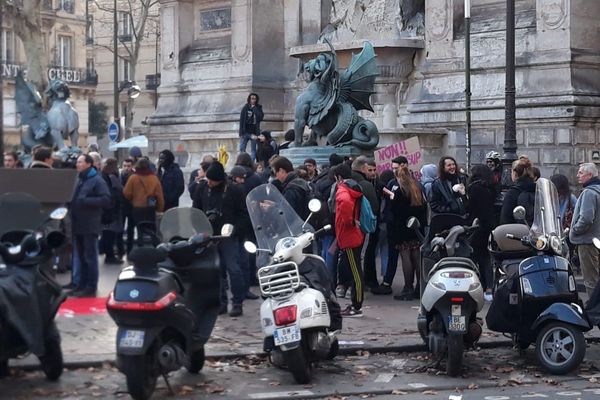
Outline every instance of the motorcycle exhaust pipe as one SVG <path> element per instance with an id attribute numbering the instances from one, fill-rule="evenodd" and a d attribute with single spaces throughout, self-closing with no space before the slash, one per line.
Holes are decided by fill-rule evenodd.
<path id="1" fill-rule="evenodd" d="M 178 346 L 174 344 L 165 344 L 160 348 L 158 355 L 158 359 L 161 366 L 163 370 L 170 371 L 178 370 L 182 366 L 185 355 L 184 351 Z"/>

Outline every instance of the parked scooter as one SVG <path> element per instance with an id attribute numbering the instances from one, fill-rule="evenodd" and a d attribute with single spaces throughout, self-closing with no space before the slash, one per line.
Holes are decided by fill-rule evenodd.
<path id="1" fill-rule="evenodd" d="M 466 225 L 466 220 L 458 215 L 440 214 L 432 217 L 427 239 L 421 234 L 419 220 L 413 216 L 408 220 L 407 227 L 414 229 L 422 242 L 421 251 L 422 256 L 420 285 L 421 297 L 421 304 L 417 322 L 419 332 L 431 352 L 441 358 L 447 356 L 446 369 L 448 376 L 459 376 L 462 365 L 464 348 L 473 346 L 481 336 L 482 324 L 477 315 L 484 305 L 483 291 L 479 278 L 479 268 L 471 261 L 472 249 L 468 242 L 467 234 L 479 227 L 477 219 L 470 227 Z"/>
<path id="2" fill-rule="evenodd" d="M 277 365 L 281 359 L 287 366 L 297 383 L 304 384 L 311 380 L 312 363 L 319 360 L 334 359 L 339 349 L 337 336 L 342 326 L 340 308 L 331 289 L 331 283 L 323 258 L 302 251 L 310 246 L 319 232 L 331 229 L 330 224 L 315 233 L 307 223 L 313 214 L 319 211 L 321 205 L 318 200 L 310 200 L 309 207 L 311 213 L 304 223 L 275 187 L 269 184 L 257 187 L 248 194 L 246 201 L 259 248 L 253 242 L 246 242 L 245 247 L 248 252 L 257 254 L 258 278 L 261 292 L 265 300 L 261 306 L 260 315 L 264 337 L 264 350 L 270 354 L 272 362 Z"/>
<path id="3" fill-rule="evenodd" d="M 552 374 L 565 374 L 577 368 L 585 356 L 586 345 L 583 333 L 592 328 L 583 313 L 582 304 L 578 296 L 575 279 L 568 258 L 568 247 L 560 223 L 558 195 L 555 186 L 547 179 L 539 178 L 536 185 L 534 221 L 527 235 L 504 233 L 507 239 L 515 241 L 521 246 L 513 247 L 511 251 L 522 251 L 526 248 L 532 249 L 536 254 L 519 262 L 516 268 L 513 261 L 502 271 L 494 298 L 486 318 L 488 328 L 495 331 L 511 334 L 516 345 L 523 350 L 535 341 L 537 358 L 543 368 Z M 525 220 L 525 209 L 520 206 L 514 209 L 515 220 Z M 491 237 L 501 254 L 501 248 L 507 248 L 497 233 Z M 496 228 L 500 233 L 506 230 Z"/>
<path id="4" fill-rule="evenodd" d="M 204 345 L 209 338 L 217 318 L 220 305 L 220 269 L 218 252 L 215 245 L 220 239 L 231 235 L 234 226 L 228 224 L 224 225 L 220 236 L 213 236 L 211 224 L 203 212 L 193 208 L 172 208 L 164 214 L 160 224 L 160 233 L 164 242 L 155 247 L 137 247 L 127 257 L 134 264 L 123 269 L 107 302 L 107 311 L 118 326 L 117 337 L 117 367 L 125 374 L 130 395 L 135 399 L 147 399 L 153 394 L 159 374 L 166 378 L 168 372 L 177 370 L 184 366 L 192 373 L 197 373 L 202 369 L 205 359 Z"/>
<path id="5" fill-rule="evenodd" d="M 60 335 L 54 320 L 56 313 L 66 297 L 60 286 L 53 278 L 51 268 L 42 266 L 52 258 L 52 250 L 64 244 L 65 236 L 57 221 L 62 220 L 67 214 L 67 208 L 57 208 L 47 217 L 42 214 L 40 201 L 25 193 L 8 193 L 0 196 L 0 378 L 9 375 L 8 362 L 10 358 L 20 357 L 30 352 L 38 356 L 43 371 L 48 380 L 56 380 L 61 376 L 63 369 L 63 360 Z"/>

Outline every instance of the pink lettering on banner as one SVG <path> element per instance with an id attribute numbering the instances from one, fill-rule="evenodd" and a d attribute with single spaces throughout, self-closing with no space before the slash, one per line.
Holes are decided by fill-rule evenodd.
<path id="1" fill-rule="evenodd" d="M 391 170 L 391 160 L 399 156 L 406 156 L 412 171 L 417 171 L 422 167 L 423 159 L 418 137 L 413 137 L 408 139 L 375 151 L 375 159 L 378 172 L 380 173 L 385 170 Z"/>

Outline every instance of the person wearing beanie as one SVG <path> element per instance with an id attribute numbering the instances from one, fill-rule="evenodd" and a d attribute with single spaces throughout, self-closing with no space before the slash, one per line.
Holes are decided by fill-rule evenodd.
<path id="1" fill-rule="evenodd" d="M 344 158 L 341 156 L 335 153 L 333 153 L 329 156 L 329 160 L 330 168 L 332 168 L 344 162 Z"/>
<path id="2" fill-rule="evenodd" d="M 134 146 L 129 149 L 129 155 L 134 161 L 134 166 L 137 161 L 137 160 L 143 156 L 142 153 L 141 149 L 137 146 Z"/>
<path id="3" fill-rule="evenodd" d="M 234 166 L 230 172 L 230 176 L 235 183 L 239 184 L 243 184 L 245 180 L 247 171 L 244 167 L 240 166 Z"/>
<path id="4" fill-rule="evenodd" d="M 243 237 L 244 226 L 242 222 L 244 217 L 245 205 L 245 193 L 242 185 L 233 184 L 228 182 L 223 165 L 215 160 L 208 168 L 206 172 L 206 184 L 198 186 L 194 194 L 193 203 L 194 207 L 204 211 L 210 222 L 215 234 L 220 234 L 221 229 L 224 224 L 232 224 L 234 227 L 233 236 L 220 240 L 218 247 L 221 263 L 222 274 L 221 291 L 221 304 L 220 315 L 227 312 L 228 301 L 226 276 L 229 276 L 229 287 L 232 293 L 232 304 L 229 314 L 233 318 L 243 314 L 242 306 L 248 289 L 240 263 L 239 256 L 240 242 Z"/>
<path id="5" fill-rule="evenodd" d="M 179 166 L 175 161 L 175 155 L 169 150 L 163 150 L 159 155 L 158 169 L 157 174 L 162 186 L 165 203 L 165 211 L 178 206 L 180 196 L 185 192 L 185 182 L 183 174 Z"/>

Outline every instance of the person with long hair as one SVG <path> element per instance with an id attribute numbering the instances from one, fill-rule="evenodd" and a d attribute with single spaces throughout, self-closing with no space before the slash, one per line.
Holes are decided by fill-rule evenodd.
<path id="1" fill-rule="evenodd" d="M 116 237 L 118 233 L 123 231 L 123 224 L 121 212 L 122 204 L 122 195 L 123 187 L 119 178 L 118 161 L 112 157 L 105 160 L 102 170 L 102 176 L 109 188 L 111 196 L 111 207 L 103 209 L 101 220 L 102 224 L 102 232 L 100 242 L 100 249 L 105 256 L 105 264 L 122 264 L 123 260 L 115 255 L 115 251 Z"/>
<path id="2" fill-rule="evenodd" d="M 245 152 L 249 141 L 251 144 L 251 156 L 254 161 L 256 158 L 256 142 L 257 138 L 260 133 L 260 124 L 264 117 L 262 107 L 259 103 L 259 96 L 255 93 L 250 93 L 247 98 L 247 101 L 240 114 L 239 131 L 240 144 L 239 151 L 241 152 Z"/>
<path id="3" fill-rule="evenodd" d="M 523 206 L 526 211 L 526 222 L 531 225 L 533 221 L 535 198 L 535 189 L 536 185 L 534 179 L 534 173 L 533 166 L 530 160 L 526 157 L 522 157 L 512 163 L 512 179 L 514 183 L 507 191 L 504 197 L 500 218 L 500 224 L 522 223 L 522 221 L 516 221 L 513 216 L 513 209 L 518 206 Z"/>
<path id="4" fill-rule="evenodd" d="M 444 156 L 439 160 L 438 171 L 438 178 L 432 183 L 430 201 L 431 211 L 435 214 L 450 214 L 465 215 L 467 206 L 466 187 L 466 177 L 460 173 L 456 160 L 452 157 L 448 156 Z"/>
<path id="5" fill-rule="evenodd" d="M 568 179 L 565 175 L 557 174 L 550 177 L 551 182 L 554 184 L 557 190 L 559 199 L 559 211 L 561 222 L 563 228 L 570 228 L 572 220 L 574 208 L 578 198 L 572 193 Z"/>
<path id="6" fill-rule="evenodd" d="M 493 277 L 493 273 L 490 256 L 488 248 L 488 239 L 490 234 L 495 227 L 496 223 L 494 208 L 495 192 L 493 171 L 489 167 L 482 165 L 477 165 L 472 168 L 467 188 L 467 192 L 470 206 L 468 210 L 470 217 L 479 219 L 479 226 L 475 231 L 472 236 L 470 244 L 473 249 L 473 255 L 474 261 L 478 264 L 480 272 L 482 285 L 485 291 L 484 296 L 486 301 L 492 301 Z"/>
<path id="7" fill-rule="evenodd" d="M 420 186 L 413 176 L 407 165 L 403 164 L 396 171 L 396 181 L 392 187 L 393 194 L 389 195 L 392 219 L 388 226 L 388 263 L 383 283 L 372 293 L 381 294 L 389 294 L 397 268 L 398 256 L 401 258 L 404 281 L 404 287 L 400 294 L 393 296 L 397 300 L 411 300 L 419 298 L 420 265 L 421 264 L 420 249 L 421 244 L 414 230 L 406 226 L 407 221 L 412 217 L 416 217 L 424 228 L 426 224 L 427 204 Z M 416 286 L 414 285 L 416 275 Z"/>

